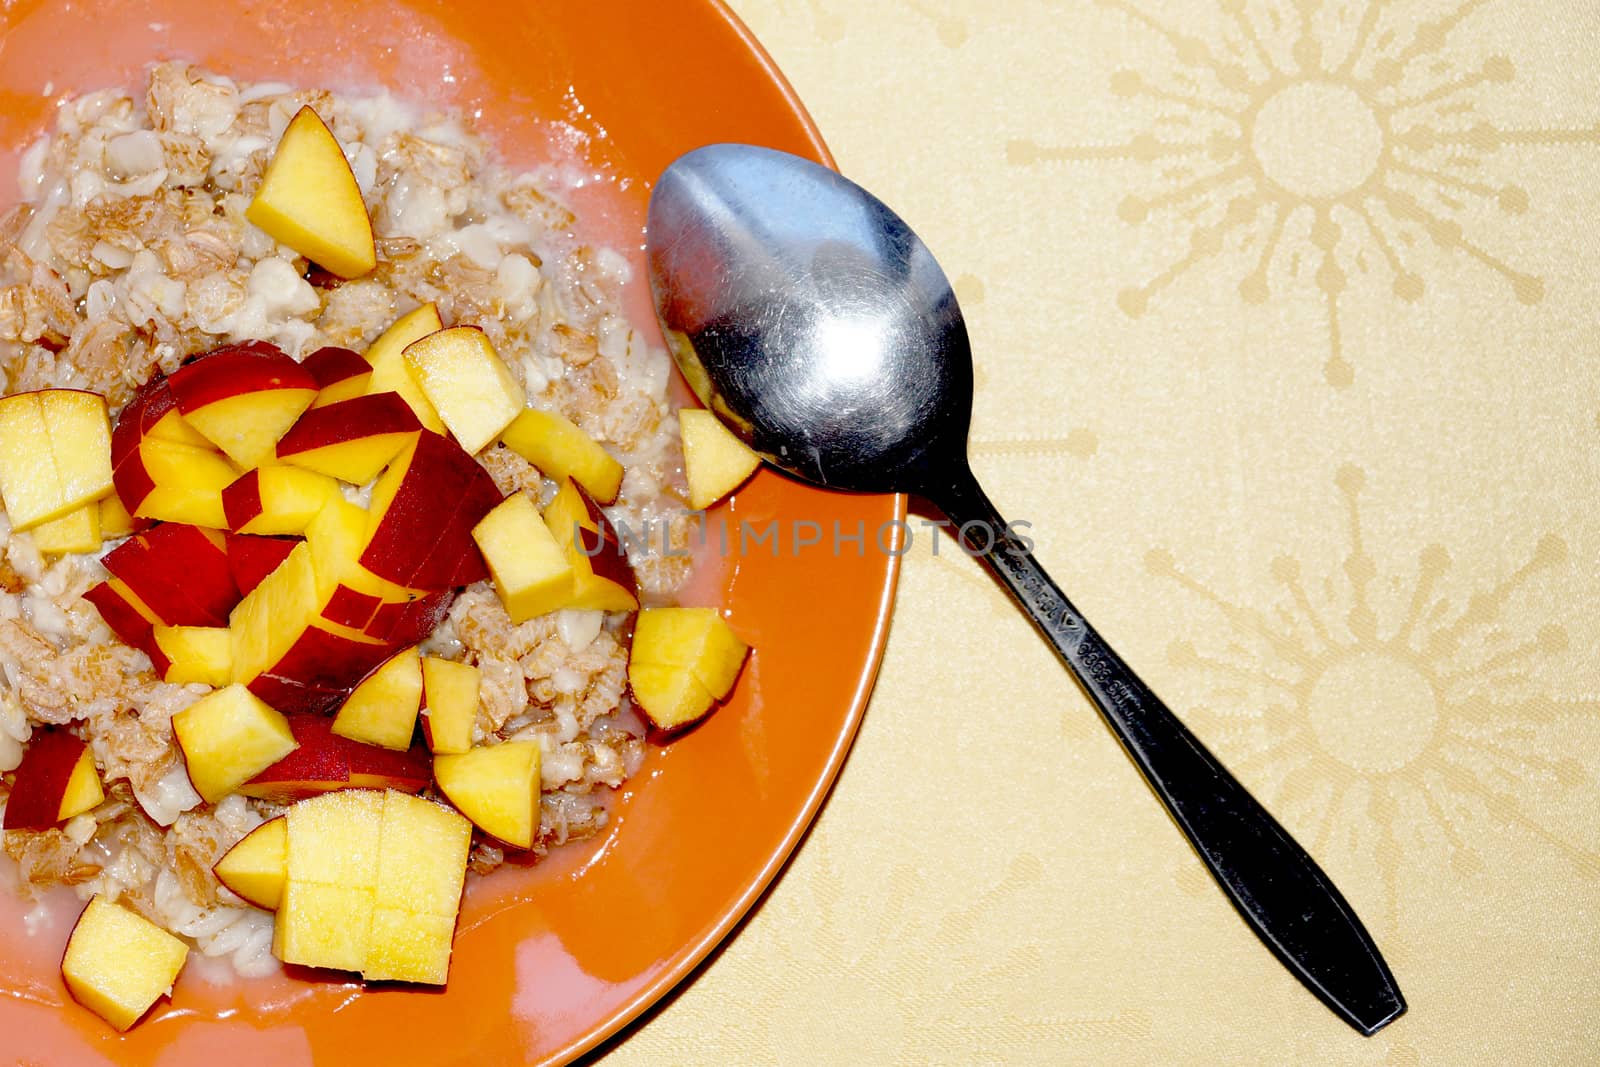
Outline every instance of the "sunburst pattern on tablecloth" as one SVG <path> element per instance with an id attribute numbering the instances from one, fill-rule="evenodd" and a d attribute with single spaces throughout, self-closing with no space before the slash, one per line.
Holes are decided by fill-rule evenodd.
<path id="1" fill-rule="evenodd" d="M 1208 27 L 1165 22 L 1128 0 L 1094 0 L 1166 43 L 1173 61 L 1158 67 L 1118 70 L 1109 81 L 1113 96 L 1153 104 L 1154 116 L 1145 130 L 1122 143 L 1056 146 L 1022 138 L 1009 143 L 1007 157 L 1013 165 L 1098 161 L 1137 163 L 1149 176 L 1118 205 L 1118 216 L 1131 225 L 1167 225 L 1186 235 L 1186 247 L 1154 275 L 1120 290 L 1116 303 L 1130 317 L 1143 316 L 1161 294 L 1209 263 L 1236 276 L 1241 299 L 1260 305 L 1308 273 L 1325 308 L 1330 353 L 1323 372 L 1335 388 L 1352 384 L 1355 370 L 1344 343 L 1341 300 L 1355 279 L 1386 278 L 1391 295 L 1412 304 L 1443 279 L 1445 262 L 1469 263 L 1500 277 L 1507 293 L 1525 305 L 1540 303 L 1546 282 L 1497 250 L 1469 224 L 1475 207 L 1485 201 L 1509 217 L 1527 212 L 1530 195 L 1521 185 L 1491 177 L 1494 158 L 1518 147 L 1600 145 L 1600 124 L 1573 127 L 1537 122 L 1512 127 L 1484 118 L 1484 104 L 1516 78 L 1518 66 L 1509 55 L 1476 56 L 1452 45 L 1452 35 L 1469 17 L 1499 0 L 1468 0 L 1432 5 L 1433 17 L 1401 12 L 1392 0 L 1278 0 L 1260 5 L 1218 0 Z"/>
<path id="2" fill-rule="evenodd" d="M 1419 844 L 1442 851 L 1457 876 L 1470 876 L 1485 867 L 1479 841 L 1490 828 L 1510 828 L 1560 855 L 1585 879 L 1600 878 L 1600 855 L 1547 826 L 1533 799 L 1548 789 L 1565 805 L 1598 800 L 1594 767 L 1550 745 L 1543 731 L 1571 716 L 1600 720 L 1600 701 L 1548 694 L 1535 680 L 1533 667 L 1567 651 L 1566 631 L 1555 622 L 1528 632 L 1505 614 L 1506 604 L 1540 572 L 1566 565 L 1567 549 L 1560 537 L 1549 534 L 1528 549 L 1522 565 L 1462 596 L 1441 591 L 1452 566 L 1446 547 L 1431 543 L 1418 553 L 1416 574 L 1397 604 L 1379 604 L 1380 574 L 1366 544 L 1360 504 L 1365 478 L 1360 468 L 1346 465 L 1335 478 L 1345 509 L 1349 548 L 1337 573 L 1320 583 L 1307 581 L 1301 562 L 1287 554 L 1271 562 L 1270 572 L 1280 591 L 1276 602 L 1265 608 L 1228 598 L 1160 548 L 1148 553 L 1148 569 L 1210 603 L 1223 624 L 1207 639 L 1174 641 L 1169 654 L 1174 667 L 1199 675 L 1207 702 L 1180 712 L 1314 853 L 1347 848 L 1374 861 L 1389 923 L 1395 919 L 1403 858 Z"/>

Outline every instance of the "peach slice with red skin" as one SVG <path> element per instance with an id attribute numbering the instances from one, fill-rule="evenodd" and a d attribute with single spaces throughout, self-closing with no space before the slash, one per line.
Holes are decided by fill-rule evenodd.
<path id="1" fill-rule="evenodd" d="M 225 546 L 230 572 L 242 597 L 247 595 L 284 561 L 298 542 L 292 539 L 245 534 L 228 533 L 225 539 Z"/>
<path id="2" fill-rule="evenodd" d="M 302 365 L 272 345 L 262 342 L 248 342 L 216 349 L 180 367 L 166 382 L 185 421 L 244 469 L 254 468 L 273 455 L 275 444 L 310 405 L 318 392 L 316 380 Z"/>
<path id="3" fill-rule="evenodd" d="M 380 606 L 393 602 L 404 603 L 425 595 L 424 591 L 401 585 L 376 576 L 358 561 L 367 543 L 371 518 L 368 511 L 340 497 L 330 501 L 307 528 L 306 541 L 310 549 L 318 596 L 323 604 L 321 618 L 357 629 L 365 629 Z M 386 633 L 372 632 L 371 636 L 386 638 Z"/>
<path id="4" fill-rule="evenodd" d="M 302 360 L 301 364 L 316 382 L 318 393 L 312 405 L 314 409 L 365 394 L 373 369 L 360 354 L 352 350 L 334 346 L 326 346 L 318 349 Z"/>
<path id="5" fill-rule="evenodd" d="M 250 392 L 283 388 L 317 391 L 317 383 L 310 371 L 269 341 L 249 340 L 225 345 L 189 357 L 178 370 L 166 378 L 166 385 L 178 410 L 195 431 L 205 434 L 188 419 L 188 413 L 218 401 Z"/>
<path id="6" fill-rule="evenodd" d="M 375 478 L 423 428 L 400 394 L 389 392 L 358 396 L 307 411 L 277 443 L 276 456 L 284 462 L 333 477 L 354 485 L 363 485 Z"/>
<path id="7" fill-rule="evenodd" d="M 337 624 L 365 631 L 385 601 L 377 596 L 359 591 L 341 583 L 328 599 L 321 613 L 321 617 Z M 388 635 L 380 633 L 371 635 L 382 639 Z"/>
<path id="8" fill-rule="evenodd" d="M 288 466 L 253 467 L 221 492 L 224 511 L 231 532 L 267 535 L 300 535 L 328 501 L 339 495 L 339 484 L 328 475 Z"/>
<path id="9" fill-rule="evenodd" d="M 573 590 L 569 598 L 557 607 L 630 613 L 638 608 L 637 582 L 620 539 L 601 509 L 572 479 L 568 477 L 544 511 L 544 519 L 552 535 L 565 552 L 574 572 Z"/>
<path id="10" fill-rule="evenodd" d="M 321 714 L 289 714 L 286 719 L 298 746 L 294 750 L 256 775 L 236 790 L 245 796 L 285 803 L 350 786 L 351 769 L 349 746 L 355 744 L 331 734 L 331 719 Z"/>
<path id="11" fill-rule="evenodd" d="M 62 729 L 45 728 L 34 731 L 16 771 L 4 816 L 4 830 L 40 830 L 47 829 L 96 807 L 105 799 L 92 751 L 82 739 Z"/>
<path id="12" fill-rule="evenodd" d="M 429 592 L 377 577 L 358 561 L 367 543 L 371 514 L 341 498 L 331 502 L 308 528 L 307 534 L 321 606 L 320 620 L 356 629 L 394 649 L 416 644 L 432 633 L 446 614 L 455 594 L 453 588 Z"/>
<path id="13" fill-rule="evenodd" d="M 158 520 L 183 522 L 218 528 L 227 528 L 219 493 L 241 473 L 225 457 L 183 420 L 166 378 L 158 374 L 144 384 L 120 414 L 111 435 L 112 476 L 117 497 L 132 516 L 133 529 L 143 528 Z"/>
<path id="14" fill-rule="evenodd" d="M 523 849 L 531 848 L 540 824 L 541 751 L 538 743 L 531 741 L 508 741 L 493 745 L 476 747 L 465 753 L 436 755 L 434 761 L 434 775 L 440 790 L 479 829 L 512 847 Z"/>
<path id="15" fill-rule="evenodd" d="M 365 675 L 400 648 L 419 642 L 439 624 L 454 594 L 453 589 L 427 595 L 377 578 L 364 570 L 353 557 L 360 551 L 368 513 L 339 497 L 329 502 L 309 527 L 307 540 L 295 546 L 277 569 L 265 577 L 236 607 L 229 622 L 233 638 L 233 678 L 271 705 L 285 711 L 331 711 L 342 703 Z"/>
<path id="16" fill-rule="evenodd" d="M 113 468 L 119 466 L 137 447 L 139 443 L 165 415 L 177 408 L 168 386 L 166 376 L 157 369 L 148 380 L 137 390 L 120 412 L 112 431 L 112 456 Z"/>
<path id="17" fill-rule="evenodd" d="M 418 644 L 428 636 L 444 621 L 454 600 L 454 590 L 449 590 L 405 601 L 388 601 L 381 605 L 365 628 L 367 634 L 395 645 Z"/>
<path id="18" fill-rule="evenodd" d="M 270 705 L 285 711 L 330 710 L 339 704 L 355 684 L 393 650 L 385 642 L 358 631 L 318 618 L 324 603 L 315 570 L 312 545 L 303 542 L 234 609 L 229 625 L 233 642 L 233 678 Z"/>
<path id="19" fill-rule="evenodd" d="M 418 743 L 402 753 L 357 742 L 347 742 L 351 745 L 349 785 L 353 788 L 386 789 L 409 794 L 419 793 L 433 780 L 426 747 Z"/>
<path id="20" fill-rule="evenodd" d="M 238 789 L 243 795 L 285 803 L 335 790 L 356 787 L 393 789 L 408 793 L 420 792 L 432 779 L 430 757 L 425 747 L 416 745 L 402 753 L 363 744 L 332 734 L 332 719 L 323 714 L 292 714 L 286 717 L 298 747 L 283 759 L 258 774 Z"/>
<path id="21" fill-rule="evenodd" d="M 170 626 L 225 626 L 240 597 L 220 532 L 186 524 L 162 523 L 129 539 L 104 557 L 103 565 L 153 611 L 159 621 Z"/>
<path id="22" fill-rule="evenodd" d="M 213 873 L 224 886 L 249 903 L 269 911 L 279 907 L 286 875 L 287 823 L 282 815 L 260 824 L 234 844 L 213 866 Z"/>
<path id="23" fill-rule="evenodd" d="M 221 492 L 238 477 L 240 471 L 219 452 L 150 436 L 142 442 L 138 451 L 139 463 L 131 469 L 130 479 L 138 483 L 138 504 L 134 509 L 135 519 L 176 522 L 216 529 L 228 529 Z"/>
<path id="24" fill-rule="evenodd" d="M 423 427 L 435 433 L 443 434 L 446 428 L 439 415 L 409 371 L 403 355 L 405 348 L 419 339 L 444 329 L 436 305 L 428 302 L 398 319 L 374 342 L 365 355 L 372 372 L 367 388 L 367 393 L 398 392 L 411 408 Z"/>
<path id="25" fill-rule="evenodd" d="M 140 443 L 140 458 L 156 490 L 164 487 L 192 491 L 219 491 L 238 476 L 241 471 L 218 450 L 151 435 Z"/>
<path id="26" fill-rule="evenodd" d="M 121 470 L 125 464 L 135 460 L 140 443 L 169 414 L 176 413 L 176 403 L 167 384 L 166 376 L 158 370 L 135 393 L 119 414 L 111 433 L 111 451 L 114 482 L 121 497 L 128 508 L 137 507 L 138 500 L 123 485 Z M 174 425 L 183 425 L 180 416 L 174 414 Z"/>
<path id="27" fill-rule="evenodd" d="M 131 516 L 156 485 L 144 463 L 140 451 L 141 444 L 169 414 L 173 425 L 184 425 L 176 410 L 176 404 L 163 374 L 157 371 L 134 395 L 120 413 L 111 433 L 111 452 L 116 495 Z M 142 524 L 136 515 L 133 523 L 136 529 Z M 210 444 L 201 439 L 202 446 Z"/>
<path id="28" fill-rule="evenodd" d="M 234 678 L 272 707 L 289 712 L 311 712 L 336 708 L 366 674 L 394 652 L 394 643 L 325 618 L 325 582 L 318 580 L 314 545 L 302 541 L 235 609 L 228 625 L 234 641 Z"/>
<path id="29" fill-rule="evenodd" d="M 403 752 L 411 747 L 423 691 L 423 677 L 421 659 L 416 648 L 412 646 L 397 653 L 375 669 L 355 687 L 338 711 L 333 723 L 333 733 L 355 741 Z"/>
<path id="30" fill-rule="evenodd" d="M 163 677 L 170 664 L 154 637 L 153 629 L 161 620 L 119 579 L 113 578 L 97 584 L 84 593 L 84 598 L 96 607 L 109 628 L 125 644 L 143 652 L 151 659 L 155 673 Z"/>
<path id="31" fill-rule="evenodd" d="M 440 541 L 422 564 L 412 582 L 427 588 L 457 589 L 490 578 L 487 563 L 470 533 L 473 528 L 499 501 L 498 489 L 488 492 L 489 483 L 479 483 L 478 488 L 482 490 L 460 504 L 452 518 L 447 537 Z"/>
<path id="32" fill-rule="evenodd" d="M 386 643 L 358 632 L 344 631 L 331 623 L 317 623 L 303 628 L 292 645 L 274 662 L 247 683 L 248 690 L 269 704 L 285 712 L 326 712 L 340 705 L 360 680 L 389 656 L 392 648 Z"/>
<path id="33" fill-rule="evenodd" d="M 371 531 L 359 561 L 376 576 L 406 586 L 427 590 L 444 590 L 475 579 L 472 575 L 486 572 L 471 535 L 472 528 L 500 501 L 500 492 L 486 470 L 454 441 L 425 431 L 401 453 L 374 485 L 370 510 Z M 419 559 L 418 546 L 427 546 L 428 552 Z"/>
<path id="34" fill-rule="evenodd" d="M 372 368 L 359 353 L 353 350 L 337 346 L 324 346 L 314 351 L 301 360 L 301 365 L 313 379 L 319 391 L 339 383 L 370 374 Z"/>

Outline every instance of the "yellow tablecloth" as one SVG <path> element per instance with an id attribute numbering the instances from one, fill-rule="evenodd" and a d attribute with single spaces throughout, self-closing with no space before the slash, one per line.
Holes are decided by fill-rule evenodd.
<path id="1" fill-rule="evenodd" d="M 605 1064 L 1044 1063 L 1590 1064 L 1600 1059 L 1600 663 L 1597 646 L 1600 347 L 1600 6 L 1578 0 L 741 0 L 737 6 L 809 105 L 843 168 L 912 220 L 955 280 L 977 353 L 973 464 L 1004 512 L 1031 521 L 1040 556 L 1087 615 L 1322 862 L 1370 926 L 1410 1000 L 1411 1013 L 1372 1039 L 1359 1038 L 1303 991 L 1243 926 L 1052 655 L 974 564 L 920 536 L 905 565 L 894 633 L 861 738 L 817 827 L 771 896 L 707 969 L 607 1054 Z"/>

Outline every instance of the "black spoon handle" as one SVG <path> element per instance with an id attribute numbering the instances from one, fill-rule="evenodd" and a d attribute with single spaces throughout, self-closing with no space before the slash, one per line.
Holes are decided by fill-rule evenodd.
<path id="1" fill-rule="evenodd" d="M 1145 685 L 1075 609 L 1045 571 L 1011 532 L 964 463 L 947 480 L 930 487 L 926 494 L 959 527 L 970 550 L 982 556 L 1069 667 L 1245 921 L 1286 967 L 1333 1011 L 1366 1036 L 1371 1035 L 1406 1011 L 1405 1001 L 1391 973 L 1363 925 L 1329 878 L 1300 846 Z"/>

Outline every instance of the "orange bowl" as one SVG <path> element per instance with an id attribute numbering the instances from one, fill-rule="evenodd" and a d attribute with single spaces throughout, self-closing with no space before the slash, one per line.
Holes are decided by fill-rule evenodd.
<path id="1" fill-rule="evenodd" d="M 732 702 L 701 727 L 653 753 L 614 806 L 612 825 L 599 839 L 561 849 L 533 869 L 505 869 L 468 890 L 449 985 L 443 992 L 363 987 L 302 972 L 249 982 L 211 982 L 192 964 L 172 996 L 131 1033 L 119 1036 L 69 999 L 56 969 L 67 931 L 60 921 L 27 935 L 20 906 L 0 891 L 0 1029 L 12 1064 L 159 1065 L 380 1063 L 394 1065 L 546 1063 L 568 1061 L 622 1026 L 683 977 L 726 935 L 779 869 L 818 808 L 855 734 L 882 649 L 896 574 L 895 559 L 874 544 L 904 513 L 900 498 L 828 495 L 765 472 L 738 494 L 725 522 L 777 523 L 786 540 L 740 553 L 736 534 L 726 556 L 710 538 L 690 599 L 726 606 L 734 625 L 757 648 Z M 17 155 L 53 118 L 49 94 L 139 84 L 147 62 L 186 57 L 234 78 L 379 89 L 467 113 L 514 165 L 577 159 L 589 175 L 579 204 L 595 233 L 631 254 L 643 279 L 640 237 L 649 182 L 676 154 L 715 140 L 753 141 L 827 161 L 826 149 L 788 86 L 744 28 L 716 0 L 601 0 L 540 6 L 481 0 L 295 0 L 230 4 L 192 0 L 17 0 L 0 11 L 0 171 L 14 174 Z M 797 550 L 787 536 L 804 520 L 821 524 L 823 543 Z M 643 281 L 635 283 L 629 311 L 653 331 Z M 865 544 L 832 537 L 865 532 Z"/>

